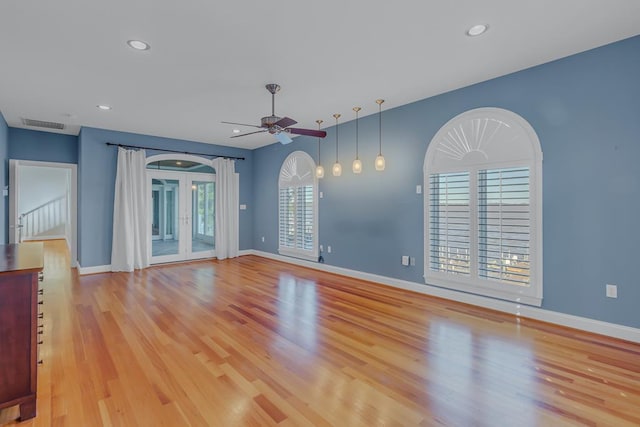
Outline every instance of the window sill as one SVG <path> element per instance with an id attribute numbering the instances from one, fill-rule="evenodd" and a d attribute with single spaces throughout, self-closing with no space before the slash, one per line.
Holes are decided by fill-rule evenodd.
<path id="1" fill-rule="evenodd" d="M 281 255 L 301 259 L 308 261 L 314 262 L 318 262 L 318 254 L 316 253 L 297 251 L 289 249 L 279 249 L 278 252 Z"/>
<path id="2" fill-rule="evenodd" d="M 534 291 L 531 287 L 523 288 L 514 287 L 514 289 L 505 289 L 510 285 L 503 285 L 504 289 L 497 289 L 494 287 L 485 286 L 470 282 L 468 283 L 462 283 L 444 279 L 441 277 L 430 275 L 425 275 L 425 284 L 430 285 L 483 296 L 498 299 L 539 307 L 542 305 L 542 295 L 533 295 Z"/>

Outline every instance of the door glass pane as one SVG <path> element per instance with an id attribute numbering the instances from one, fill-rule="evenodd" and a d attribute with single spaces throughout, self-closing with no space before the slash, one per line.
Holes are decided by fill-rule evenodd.
<path id="1" fill-rule="evenodd" d="M 157 180 L 153 180 L 152 199 L 152 239 L 158 239 L 160 235 L 159 223 L 160 219 L 160 192 L 156 185 Z"/>
<path id="2" fill-rule="evenodd" d="M 167 179 L 153 179 L 152 184 L 153 210 L 152 233 L 152 256 L 174 255 L 179 253 L 179 218 L 178 211 L 179 181 Z"/>
<path id="3" fill-rule="evenodd" d="M 200 181 L 193 181 L 191 189 L 192 191 L 192 216 L 193 220 L 191 225 L 192 233 L 192 252 L 210 251 L 214 249 L 214 233 L 215 215 L 214 211 L 215 203 L 215 186 L 214 182 Z"/>

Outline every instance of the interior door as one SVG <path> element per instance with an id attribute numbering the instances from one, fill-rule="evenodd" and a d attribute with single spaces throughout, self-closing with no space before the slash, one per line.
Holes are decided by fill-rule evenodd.
<path id="1" fill-rule="evenodd" d="M 18 205 L 18 200 L 19 194 L 18 189 L 20 188 L 18 180 L 19 175 L 18 172 L 18 161 L 10 158 L 9 165 L 9 243 L 21 243 L 21 225 L 19 220 Z"/>
<path id="2" fill-rule="evenodd" d="M 215 205 L 215 174 L 194 173 L 162 170 L 148 170 L 151 191 L 149 199 L 150 207 L 149 222 L 151 229 L 151 245 L 152 249 L 151 264 L 180 261 L 194 259 L 215 257 L 214 237 Z"/>

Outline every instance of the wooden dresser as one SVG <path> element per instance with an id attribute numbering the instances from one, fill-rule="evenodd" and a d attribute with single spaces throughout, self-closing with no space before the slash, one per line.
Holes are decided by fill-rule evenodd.
<path id="1" fill-rule="evenodd" d="M 39 295 L 38 282 L 42 279 L 43 261 L 43 243 L 24 243 L 20 244 L 0 245 L 0 409 L 20 404 L 20 420 L 36 417 L 36 401 L 37 381 L 39 316 Z"/>

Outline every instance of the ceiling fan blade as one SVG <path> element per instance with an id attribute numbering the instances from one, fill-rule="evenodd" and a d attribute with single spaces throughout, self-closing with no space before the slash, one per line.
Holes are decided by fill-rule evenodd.
<path id="1" fill-rule="evenodd" d="M 297 121 L 287 117 L 283 117 L 273 124 L 273 126 L 277 126 L 284 129 L 288 127 L 297 123 Z"/>
<path id="2" fill-rule="evenodd" d="M 252 132 L 241 134 L 231 136 L 230 138 L 235 138 L 250 135 L 265 132 L 269 129 L 262 129 L 264 130 L 260 130 Z"/>
<path id="3" fill-rule="evenodd" d="M 279 142 L 284 145 L 288 144 L 293 141 L 292 140 L 286 133 L 287 132 L 276 132 L 274 135 Z"/>
<path id="4" fill-rule="evenodd" d="M 239 123 L 233 122 L 223 121 L 220 123 L 229 124 L 244 126 L 253 127 L 259 128 L 262 128 L 262 126 L 255 125 L 249 124 Z"/>
<path id="5" fill-rule="evenodd" d="M 327 134 L 326 131 L 298 128 L 287 128 L 286 131 L 292 134 L 296 134 L 301 135 L 317 137 L 322 138 L 326 137 Z"/>

